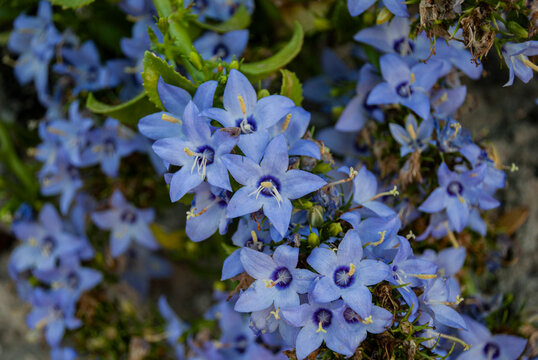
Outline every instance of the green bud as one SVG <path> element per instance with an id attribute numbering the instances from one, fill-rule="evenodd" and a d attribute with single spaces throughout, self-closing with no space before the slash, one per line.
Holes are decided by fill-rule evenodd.
<path id="1" fill-rule="evenodd" d="M 383 8 L 378 14 L 378 15 L 376 19 L 376 24 L 379 25 L 380 25 L 387 22 L 388 21 L 393 18 L 393 14 L 386 8 Z"/>
<path id="2" fill-rule="evenodd" d="M 294 207 L 299 209 L 306 210 L 312 208 L 313 204 L 313 203 L 307 200 L 301 199 L 299 199 L 293 202 Z"/>
<path id="3" fill-rule="evenodd" d="M 400 327 L 401 329 L 403 334 L 408 335 L 413 333 L 413 326 L 409 321 L 405 320 L 404 320 L 400 323 Z"/>
<path id="4" fill-rule="evenodd" d="M 237 60 L 233 60 L 230 64 L 230 69 L 236 69 L 236 71 L 239 67 L 239 62 Z"/>
<path id="5" fill-rule="evenodd" d="M 324 210 L 323 207 L 322 207 L 318 205 L 314 205 L 309 211 L 307 215 L 307 218 L 310 225 L 314 227 L 318 227 L 322 225 L 324 221 L 323 218 L 323 214 Z"/>
<path id="6" fill-rule="evenodd" d="M 314 234 L 313 232 L 308 235 L 308 243 L 311 247 L 315 247 L 319 246 L 320 242 L 319 236 L 315 233 Z"/>
<path id="7" fill-rule="evenodd" d="M 509 31 L 516 35 L 517 36 L 523 38 L 528 38 L 529 35 L 527 30 L 525 29 L 515 21 L 509 21 L 507 25 Z"/>
<path id="8" fill-rule="evenodd" d="M 262 98 L 266 97 L 270 95 L 269 91 L 266 89 L 262 89 L 258 92 L 257 97 L 258 95 L 258 100 Z"/>
<path id="9" fill-rule="evenodd" d="M 197 70 L 201 70 L 202 68 L 202 60 L 199 54 L 195 51 L 191 51 L 189 55 L 189 61 L 194 65 Z"/>
<path id="10" fill-rule="evenodd" d="M 317 173 L 322 173 L 324 174 L 330 171 L 332 168 L 330 164 L 325 162 L 321 162 L 317 164 L 312 171 L 312 172 Z"/>
<path id="11" fill-rule="evenodd" d="M 328 19 L 320 17 L 316 17 L 314 20 L 314 29 L 318 31 L 322 31 L 330 29 L 331 27 L 330 21 Z"/>
<path id="12" fill-rule="evenodd" d="M 374 15 L 373 13 L 368 11 L 368 12 L 363 13 L 363 20 L 366 27 L 370 27 L 370 26 L 374 25 L 375 19 Z"/>
<path id="13" fill-rule="evenodd" d="M 329 227 L 329 236 L 336 236 L 342 232 L 343 230 L 341 224 L 338 222 L 334 222 L 336 223 L 331 223 Z"/>
<path id="14" fill-rule="evenodd" d="M 331 108 L 331 112 L 334 117 L 339 117 L 342 113 L 344 109 L 344 107 L 340 106 L 334 106 Z"/>

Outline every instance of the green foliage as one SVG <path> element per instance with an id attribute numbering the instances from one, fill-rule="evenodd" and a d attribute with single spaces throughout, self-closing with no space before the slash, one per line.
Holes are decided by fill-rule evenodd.
<path id="1" fill-rule="evenodd" d="M 303 98 L 302 91 L 302 86 L 298 78 L 295 73 L 285 69 L 281 69 L 282 78 L 282 82 L 280 94 L 289 98 L 294 101 L 295 105 L 300 106 L 302 102 Z"/>
<path id="2" fill-rule="evenodd" d="M 250 25 L 251 21 L 250 15 L 245 7 L 241 5 L 231 18 L 226 21 L 219 24 L 210 24 L 202 22 L 195 20 L 194 23 L 198 26 L 204 29 L 209 30 L 220 33 L 225 33 L 231 31 L 237 30 L 241 30 L 246 28 Z"/>
<path id="3" fill-rule="evenodd" d="M 51 0 L 51 4 L 61 6 L 64 8 L 78 8 L 89 4 L 93 2 L 95 0 Z"/>
<path id="4" fill-rule="evenodd" d="M 271 57 L 257 62 L 244 64 L 240 67 L 240 71 L 252 81 L 255 81 L 266 78 L 267 76 L 285 66 L 295 58 L 301 50 L 304 36 L 304 32 L 300 24 L 296 21 L 293 35 L 289 42 L 279 51 Z"/>
<path id="5" fill-rule="evenodd" d="M 108 105 L 96 99 L 92 93 L 89 94 L 86 104 L 87 108 L 94 113 L 109 116 L 116 119 L 125 124 L 136 125 L 141 117 L 156 112 L 157 109 L 152 102 L 150 102 L 144 91 L 130 100 L 118 105 Z"/>
<path id="6" fill-rule="evenodd" d="M 163 109 L 163 106 L 160 100 L 157 89 L 159 77 L 162 77 L 165 82 L 171 85 L 180 87 L 193 94 L 197 87 L 189 80 L 174 70 L 174 68 L 151 52 L 146 52 L 143 62 L 143 73 L 142 71 L 143 84 L 149 99 L 152 102 L 159 108 Z"/>

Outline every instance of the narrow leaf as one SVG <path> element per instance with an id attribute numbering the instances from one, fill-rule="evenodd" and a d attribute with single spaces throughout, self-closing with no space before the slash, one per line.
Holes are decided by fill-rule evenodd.
<path id="1" fill-rule="evenodd" d="M 93 2 L 95 0 L 51 0 L 51 4 L 61 6 L 64 8 L 78 8 L 89 4 Z"/>
<path id="2" fill-rule="evenodd" d="M 90 93 L 87 99 L 86 105 L 88 109 L 95 113 L 109 116 L 116 119 L 125 124 L 137 125 L 139 119 L 147 115 L 158 111 L 154 104 L 150 102 L 144 91 L 130 100 L 118 105 L 109 105 L 101 102 L 94 97 L 92 93 Z"/>
<path id="3" fill-rule="evenodd" d="M 247 10 L 245 6 L 240 6 L 230 19 L 226 21 L 219 24 L 210 24 L 198 21 L 195 21 L 196 25 L 204 29 L 210 30 L 215 32 L 224 33 L 232 31 L 246 29 L 250 25 L 251 21 L 250 15 Z"/>
<path id="4" fill-rule="evenodd" d="M 282 81 L 281 90 L 280 94 L 289 98 L 294 101 L 295 105 L 300 106 L 302 102 L 303 98 L 302 91 L 302 86 L 298 78 L 295 73 L 285 69 L 281 70 L 282 77 Z"/>

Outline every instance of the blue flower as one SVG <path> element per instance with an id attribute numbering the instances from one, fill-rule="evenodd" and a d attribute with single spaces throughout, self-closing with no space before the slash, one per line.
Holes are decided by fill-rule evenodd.
<path id="1" fill-rule="evenodd" d="M 460 337 L 467 343 L 472 345 L 470 349 L 464 352 L 455 359 L 458 360 L 517 360 L 524 350 L 528 340 L 516 336 L 499 334 L 500 335 L 492 335 L 487 327 L 467 317 L 464 318 L 467 324 L 467 331 L 460 331 Z"/>
<path id="2" fill-rule="evenodd" d="M 250 15 L 254 9 L 254 0 L 187 0 L 184 2 L 185 8 L 190 7 L 194 13 L 198 15 L 198 20 L 203 21 L 207 18 L 222 21 L 228 20 L 240 6 L 244 6 Z"/>
<path id="3" fill-rule="evenodd" d="M 15 249 L 11 256 L 10 261 L 17 272 L 21 272 L 35 267 L 38 270 L 49 270 L 54 268 L 57 260 L 67 257 L 75 255 L 80 248 L 82 243 L 81 239 L 64 231 L 62 221 L 53 205 L 46 203 L 39 214 L 39 223 L 31 222 L 32 223 L 20 222 L 13 224 L 13 230 L 17 238 L 25 243 Z"/>
<path id="4" fill-rule="evenodd" d="M 260 165 L 246 157 L 235 155 L 224 155 L 222 160 L 234 178 L 241 184 L 245 186 L 236 191 L 228 204 L 227 213 L 230 218 L 234 218 L 255 212 L 263 207 L 264 214 L 269 218 L 275 228 L 283 237 L 286 232 L 291 219 L 292 205 L 289 199 L 296 199 L 315 191 L 327 183 L 318 176 L 300 170 L 288 170 L 289 161 L 286 141 L 284 135 L 280 135 L 269 143 Z"/>
<path id="5" fill-rule="evenodd" d="M 422 310 L 429 313 L 434 319 L 436 324 L 440 324 L 459 329 L 466 329 L 466 325 L 465 321 L 457 311 L 450 307 L 450 305 L 457 305 L 460 299 L 458 294 L 458 299 L 451 300 L 451 282 L 444 278 L 438 277 L 428 283 L 423 294 L 420 297 L 420 305 Z"/>
<path id="6" fill-rule="evenodd" d="M 395 17 L 390 22 L 375 26 L 366 28 L 358 32 L 354 37 L 355 40 L 369 45 L 385 53 L 394 53 L 401 56 L 404 61 L 410 65 L 414 64 L 419 60 L 425 60 L 430 54 L 430 41 L 424 33 L 420 33 L 415 39 L 409 39 L 410 25 L 410 19 L 402 17 Z"/>
<path id="7" fill-rule="evenodd" d="M 234 57 L 239 58 L 243 52 L 247 44 L 249 34 L 248 30 L 237 30 L 228 32 L 222 35 L 214 32 L 207 32 L 194 41 L 193 45 L 202 57 L 204 59 L 214 61 L 221 59 L 223 62 L 230 63 Z"/>
<path id="8" fill-rule="evenodd" d="M 397 290 L 399 291 L 405 301 L 410 307 L 413 306 L 412 312 L 417 313 L 419 303 L 415 293 L 411 287 L 424 287 L 424 280 L 432 279 L 436 277 L 437 268 L 435 264 L 426 260 L 414 258 L 409 242 L 403 237 L 399 236 L 400 245 L 396 254 L 391 264 L 391 273 L 387 279 L 392 284 L 398 286 Z"/>
<path id="9" fill-rule="evenodd" d="M 433 86 L 438 79 L 442 64 L 437 61 L 430 61 L 426 64 L 422 63 L 415 65 L 410 68 L 398 55 L 392 54 L 386 54 L 380 58 L 381 71 L 385 82 L 378 85 L 372 90 L 367 100 L 367 105 L 399 104 L 408 107 L 424 119 L 428 118 L 430 111 L 430 101 L 427 93 Z"/>
<path id="10" fill-rule="evenodd" d="M 31 303 L 33 307 L 32 311 L 28 315 L 26 320 L 29 327 L 33 329 L 45 329 L 45 336 L 47 341 L 50 346 L 54 347 L 58 346 L 64 334 L 66 328 L 71 330 L 81 326 L 82 322 L 74 316 L 75 310 L 75 303 L 69 293 L 64 290 L 54 290 L 47 292 L 40 288 L 36 288 L 33 292 L 31 299 Z"/>
<path id="11" fill-rule="evenodd" d="M 125 252 L 133 239 L 140 244 L 150 249 L 156 249 L 158 245 L 148 225 L 154 220 L 154 209 L 138 209 L 126 201 L 120 191 L 116 190 L 112 195 L 110 201 L 112 209 L 92 213 L 91 217 L 93 221 L 100 229 L 111 230 L 110 239 L 111 253 L 113 257 L 117 257 Z"/>
<path id="12" fill-rule="evenodd" d="M 39 179 L 41 186 L 41 193 L 46 196 L 57 195 L 61 194 L 60 203 L 60 209 L 63 214 L 67 214 L 70 205 L 76 193 L 82 186 L 82 181 L 80 177 L 78 169 L 68 161 L 66 154 L 62 151 L 57 156 L 54 167 L 43 167 L 39 174 Z"/>
<path id="13" fill-rule="evenodd" d="M 483 164 L 472 170 L 466 171 L 460 174 L 450 171 L 444 162 L 442 163 L 437 173 L 440 186 L 434 190 L 419 208 L 420 211 L 431 213 L 438 212 L 445 209 L 452 225 L 457 232 L 461 232 L 468 222 L 470 207 L 473 203 L 483 209 L 492 209 L 499 205 L 498 201 L 493 198 L 488 194 L 477 187 L 483 180 L 486 174 L 487 165 Z"/>
<path id="14" fill-rule="evenodd" d="M 121 158 L 130 154 L 136 149 L 136 133 L 124 126 L 114 119 L 108 117 L 103 126 L 92 131 L 88 135 L 88 139 L 87 143 L 83 145 L 83 149 L 80 158 L 83 166 L 93 165 L 99 163 L 103 172 L 108 176 L 113 178 L 118 176 L 119 167 Z"/>
<path id="15" fill-rule="evenodd" d="M 538 41 L 528 41 L 517 44 L 508 42 L 503 45 L 502 50 L 503 57 L 509 69 L 509 79 L 504 86 L 509 86 L 513 84 L 514 79 L 514 75 L 521 79 L 524 83 L 528 83 L 533 78 L 533 71 L 538 71 L 538 66 L 530 61 L 527 57 L 538 55 Z"/>
<path id="16" fill-rule="evenodd" d="M 182 128 L 182 118 L 186 107 L 189 102 L 193 101 L 197 108 L 202 111 L 213 106 L 214 93 L 217 86 L 217 81 L 208 81 L 199 85 L 193 99 L 188 92 L 181 88 L 167 84 L 160 76 L 157 87 L 159 97 L 166 111 L 159 112 L 148 115 L 140 120 L 138 126 L 139 131 L 148 138 L 155 140 L 170 137 L 176 137 L 185 138 Z"/>
<path id="17" fill-rule="evenodd" d="M 388 329 L 392 323 L 393 319 L 393 314 L 383 308 L 373 305 L 371 311 L 371 315 L 368 321 L 358 315 L 352 308 L 347 306 L 341 307 L 336 315 L 340 318 L 339 322 L 343 324 L 344 330 L 349 348 L 352 350 L 356 349 L 367 337 L 367 333 L 378 334 L 382 333 Z"/>
<path id="18" fill-rule="evenodd" d="M 455 39 L 447 42 L 443 40 L 435 42 L 435 54 L 429 59 L 439 61 L 443 62 L 443 68 L 439 76 L 443 76 L 449 73 L 453 66 L 465 73 L 470 78 L 475 80 L 480 78 L 483 68 L 482 64 L 476 63 L 473 59 L 473 55 L 466 48 L 465 44 L 460 40 L 456 40 Z M 460 37 L 462 32 L 460 29 L 454 36 Z"/>
<path id="19" fill-rule="evenodd" d="M 310 300 L 310 304 L 303 304 L 297 307 L 289 309 L 283 309 L 282 313 L 285 319 L 293 325 L 301 328 L 296 340 L 296 354 L 298 360 L 302 360 L 315 350 L 321 346 L 324 340 L 328 348 L 338 353 L 348 356 L 353 355 L 353 349 L 350 348 L 347 342 L 348 336 L 343 330 L 343 325 L 338 315 L 344 305 L 342 301 L 321 304 Z"/>
<path id="20" fill-rule="evenodd" d="M 270 139 L 268 129 L 280 120 L 286 116 L 295 105 L 289 98 L 278 95 L 271 95 L 263 98 L 258 101 L 256 93 L 253 87 L 246 77 L 237 70 L 232 69 L 229 74 L 223 97 L 224 109 L 215 108 L 207 109 L 201 114 L 217 121 L 225 127 L 239 128 L 241 132 L 239 139 L 238 145 L 245 155 L 256 162 L 259 162 Z"/>
<path id="21" fill-rule="evenodd" d="M 375 0 L 347 0 L 347 5 L 349 11 L 352 16 L 357 16 L 361 14 L 365 11 L 377 1 Z M 397 16 L 402 17 L 408 17 L 409 15 L 407 8 L 405 3 L 398 0 L 382 0 L 385 7 L 392 13 Z"/>
<path id="22" fill-rule="evenodd" d="M 313 249 L 307 261 L 322 277 L 316 281 L 311 294 L 313 300 L 320 303 L 327 303 L 342 297 L 345 303 L 360 315 L 362 319 L 366 319 L 371 315 L 372 301 L 371 293 L 367 286 L 376 284 L 384 280 L 388 275 L 388 267 L 384 262 L 367 259 L 363 259 L 363 253 L 362 244 L 358 234 L 355 230 L 349 230 L 339 245 L 336 254 L 328 248 L 318 247 Z"/>
<path id="23" fill-rule="evenodd" d="M 295 345 L 295 341 L 299 332 L 300 328 L 294 326 L 288 323 L 280 313 L 280 310 L 274 309 L 276 307 L 272 306 L 262 310 L 253 312 L 250 317 L 251 323 L 250 327 L 257 335 L 269 333 L 273 333 L 277 330 L 285 344 L 292 347 Z"/>
<path id="24" fill-rule="evenodd" d="M 119 84 L 122 73 L 114 71 L 113 67 L 114 63 L 107 64 L 103 68 L 96 45 L 92 40 L 87 40 L 80 48 L 76 49 L 68 48 L 64 47 L 61 53 L 63 58 L 61 63 L 54 64 L 53 69 L 57 73 L 70 76 L 75 82 L 75 88 L 72 90 L 75 95 L 82 91 L 95 91 L 107 88 L 113 87 Z"/>
<path id="25" fill-rule="evenodd" d="M 351 132 L 358 131 L 362 129 L 368 118 L 372 118 L 379 122 L 384 121 L 384 114 L 378 106 L 366 104 L 366 100 L 371 90 L 380 82 L 380 78 L 376 73 L 375 67 L 370 64 L 366 64 L 360 69 L 358 82 L 356 88 L 356 94 L 347 104 L 334 128 L 340 131 Z"/>
<path id="26" fill-rule="evenodd" d="M 194 102 L 188 102 L 183 117 L 182 129 L 186 139 L 178 137 L 158 139 L 152 146 L 156 154 L 168 163 L 175 165 L 182 166 L 180 170 L 174 173 L 170 181 L 170 197 L 172 202 L 178 201 L 188 192 L 192 190 L 206 179 L 211 185 L 231 191 L 228 174 L 222 160 L 224 154 L 229 154 L 238 140 L 224 131 L 216 131 L 212 134 L 209 125 L 199 117 L 199 112 Z"/>
<path id="27" fill-rule="evenodd" d="M 63 348 L 57 347 L 58 348 L 53 348 L 50 353 L 51 360 L 74 360 L 77 358 L 77 354 L 75 350 L 72 348 L 67 347 Z"/>
<path id="28" fill-rule="evenodd" d="M 400 152 L 400 156 L 403 157 L 408 154 L 418 150 L 423 151 L 430 142 L 430 140 L 433 130 L 434 124 L 431 117 L 423 121 L 418 129 L 416 119 L 413 115 L 409 114 L 406 119 L 405 128 L 397 124 L 393 123 L 389 124 L 390 131 L 395 140 L 401 145 Z"/>
<path id="29" fill-rule="evenodd" d="M 273 305 L 277 310 L 282 309 L 299 306 L 300 303 L 298 294 L 303 294 L 308 292 L 315 276 L 310 270 L 297 268 L 299 249 L 285 245 L 281 245 L 275 251 L 272 258 L 268 255 L 245 247 L 240 254 L 241 262 L 247 273 L 257 280 L 249 287 L 249 289 L 242 293 L 235 305 L 235 311 L 248 312 L 263 310 Z"/>
<path id="30" fill-rule="evenodd" d="M 180 319 L 178 317 L 171 308 L 166 300 L 165 296 L 161 295 L 158 300 L 158 305 L 159 311 L 162 316 L 166 322 L 166 337 L 169 344 L 174 348 L 179 345 L 178 341 L 182 334 L 189 328 L 188 324 L 187 324 Z"/>
<path id="31" fill-rule="evenodd" d="M 226 210 L 231 194 L 229 191 L 219 188 L 210 186 L 206 183 L 203 183 L 194 190 L 195 194 L 192 206 L 187 215 L 187 223 L 185 229 L 186 233 L 192 241 L 198 242 L 206 239 L 215 233 L 218 228 L 220 235 L 225 235 L 230 220 L 225 216 Z"/>
<path id="32" fill-rule="evenodd" d="M 466 86 L 460 86 L 453 88 L 442 88 L 434 91 L 430 99 L 432 106 L 434 110 L 434 118 L 441 119 L 447 119 L 451 116 L 453 116 L 464 102 L 466 97 Z"/>
<path id="33" fill-rule="evenodd" d="M 135 243 L 128 248 L 125 254 L 126 262 L 126 268 L 121 277 L 123 281 L 127 282 L 131 287 L 138 291 L 138 293 L 144 297 L 148 295 L 151 279 L 161 279 L 169 277 L 172 273 L 172 265 L 165 259 L 160 257 L 150 250 Z"/>
<path id="34" fill-rule="evenodd" d="M 389 194 L 377 194 L 377 181 L 374 174 L 367 170 L 364 165 L 353 179 L 353 201 L 379 216 L 390 216 L 394 214 L 394 211 L 390 208 L 376 199 L 383 195 Z"/>

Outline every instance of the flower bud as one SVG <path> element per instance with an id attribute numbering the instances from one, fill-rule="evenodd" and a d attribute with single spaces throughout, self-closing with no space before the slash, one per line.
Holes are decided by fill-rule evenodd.
<path id="1" fill-rule="evenodd" d="M 386 8 L 383 8 L 378 14 L 378 15 L 376 19 L 376 24 L 379 25 L 380 25 L 388 21 L 393 18 L 393 14 Z"/>
<path id="2" fill-rule="evenodd" d="M 343 230 L 341 224 L 338 222 L 334 222 L 336 223 L 331 223 L 329 227 L 329 236 L 336 236 L 342 232 L 343 232 Z"/>
<path id="3" fill-rule="evenodd" d="M 270 95 L 269 91 L 266 89 L 262 89 L 258 92 L 257 97 L 258 95 L 258 100 L 262 98 L 266 97 Z"/>
<path id="4" fill-rule="evenodd" d="M 313 232 L 309 234 L 307 240 L 308 240 L 308 244 L 312 247 L 316 247 L 319 246 L 320 242 L 319 236 L 315 233 Z"/>
<path id="5" fill-rule="evenodd" d="M 318 227 L 322 225 L 324 221 L 324 217 L 323 216 L 324 210 L 321 206 L 317 205 L 311 208 L 308 213 L 307 216 L 308 221 L 310 225 L 314 227 Z"/>
<path id="6" fill-rule="evenodd" d="M 202 60 L 200 56 L 197 52 L 193 51 L 191 51 L 189 55 L 189 61 L 194 65 L 197 70 L 201 70 L 202 68 Z"/>
<path id="7" fill-rule="evenodd" d="M 236 69 L 236 71 L 239 67 L 239 62 L 237 60 L 233 60 L 230 64 L 230 69 Z"/>
<path id="8" fill-rule="evenodd" d="M 525 29 L 515 21 L 509 21 L 507 25 L 508 30 L 517 36 L 525 39 L 529 37 L 529 35 L 526 29 Z"/>

